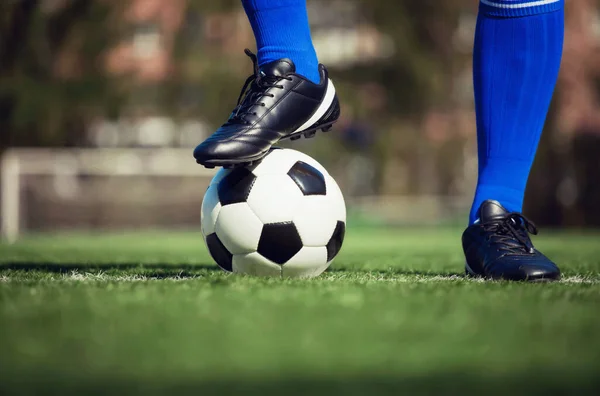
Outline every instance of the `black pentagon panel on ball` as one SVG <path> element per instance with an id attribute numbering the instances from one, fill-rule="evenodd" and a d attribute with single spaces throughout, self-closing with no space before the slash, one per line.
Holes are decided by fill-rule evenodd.
<path id="1" fill-rule="evenodd" d="M 287 173 L 298 186 L 305 196 L 308 195 L 326 195 L 326 183 L 324 175 L 316 168 L 302 161 L 297 161 Z"/>
<path id="2" fill-rule="evenodd" d="M 222 206 L 242 202 L 246 202 L 256 178 L 256 177 L 248 168 L 243 167 L 233 169 L 233 170 L 218 183 L 218 196 Z"/>
<path id="3" fill-rule="evenodd" d="M 338 221 L 335 229 L 330 240 L 329 241 L 326 246 L 327 250 L 327 262 L 328 262 L 334 259 L 341 249 L 345 234 L 345 223 L 341 221 Z"/>
<path id="4" fill-rule="evenodd" d="M 206 237 L 206 242 L 210 254 L 215 261 L 223 270 L 227 271 L 232 272 L 232 258 L 233 256 L 222 243 L 219 239 L 215 232 Z"/>
<path id="5" fill-rule="evenodd" d="M 302 249 L 303 245 L 299 234 L 295 226 L 292 222 L 283 222 L 264 225 L 259 242 L 257 252 L 266 258 L 278 264 L 283 265 L 297 253 Z"/>

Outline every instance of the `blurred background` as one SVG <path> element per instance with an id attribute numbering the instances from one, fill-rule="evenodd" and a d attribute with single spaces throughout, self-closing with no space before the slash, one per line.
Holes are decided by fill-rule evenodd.
<path id="1" fill-rule="evenodd" d="M 228 117 L 244 80 L 253 69 L 242 49 L 255 47 L 252 32 L 238 0 L 3 0 L 0 4 L 0 131 L 2 232 L 10 240 L 25 232 L 64 229 L 94 229 L 198 227 L 201 198 L 213 173 L 195 164 L 191 150 Z M 293 147 L 313 155 L 329 169 L 344 191 L 352 221 L 388 224 L 465 224 L 476 180 L 476 140 L 471 71 L 472 46 L 477 8 L 477 0 L 308 0 L 314 42 L 321 62 L 329 66 L 342 102 L 342 119 L 329 134 L 293 143 Z M 570 0 L 566 7 L 566 39 L 561 73 L 527 195 L 525 213 L 539 224 L 557 227 L 600 227 L 600 4 L 598 0 Z"/>

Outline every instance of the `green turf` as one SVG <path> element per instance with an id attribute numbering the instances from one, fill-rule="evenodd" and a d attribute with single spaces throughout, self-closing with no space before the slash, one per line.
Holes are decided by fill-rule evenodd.
<path id="1" fill-rule="evenodd" d="M 540 248 L 561 265 L 566 279 L 556 284 L 526 284 L 476 281 L 462 277 L 463 260 L 459 244 L 460 230 L 394 229 L 350 229 L 341 255 L 327 274 L 311 281 L 252 278 L 226 274 L 213 267 L 197 232 L 164 233 L 148 232 L 117 235 L 63 235 L 30 237 L 12 246 L 0 245 L 0 393 L 5 394 L 237 394 L 270 394 L 277 395 L 338 394 L 342 395 L 444 393 L 479 394 L 500 393 L 527 394 L 594 393 L 600 389 L 600 234 L 550 234 L 535 240 Z"/>

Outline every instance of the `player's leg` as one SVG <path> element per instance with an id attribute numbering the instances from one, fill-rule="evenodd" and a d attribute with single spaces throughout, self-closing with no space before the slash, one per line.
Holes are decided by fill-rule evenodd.
<path id="1" fill-rule="evenodd" d="M 257 56 L 247 51 L 254 64 L 254 73 L 247 81 L 236 107 L 225 124 L 195 149 L 194 155 L 198 163 L 208 167 L 246 165 L 264 157 L 270 148 L 280 140 L 288 138 L 295 139 L 301 136 L 312 137 L 318 129 L 328 130 L 339 117 L 339 105 L 334 88 L 323 65 L 319 65 L 311 38 L 306 6 L 306 0 L 241 0 L 255 35 L 258 52 Z"/>
<path id="2" fill-rule="evenodd" d="M 467 272 L 473 275 L 520 280 L 557 279 L 561 273 L 554 264 L 534 248 L 527 233 L 535 233 L 535 227 L 520 214 L 526 185 L 557 79 L 562 52 L 564 29 L 564 0 L 481 0 L 475 39 L 473 67 L 478 140 L 479 176 L 470 218 L 470 224 L 463 236 L 463 245 L 467 261 Z"/>

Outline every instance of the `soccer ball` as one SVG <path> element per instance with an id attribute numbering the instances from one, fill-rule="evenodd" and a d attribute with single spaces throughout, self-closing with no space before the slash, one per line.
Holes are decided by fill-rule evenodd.
<path id="1" fill-rule="evenodd" d="M 336 182 L 316 160 L 298 151 L 287 149 L 273 149 L 262 161 L 253 166 L 219 170 L 212 180 L 203 200 L 201 214 L 201 227 L 205 242 L 212 257 L 220 267 L 226 271 L 262 276 L 308 278 L 317 276 L 327 269 L 341 248 L 345 232 L 346 209 L 342 194 Z"/>

